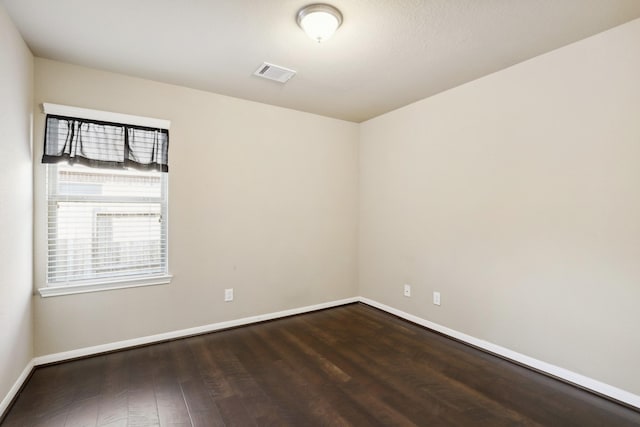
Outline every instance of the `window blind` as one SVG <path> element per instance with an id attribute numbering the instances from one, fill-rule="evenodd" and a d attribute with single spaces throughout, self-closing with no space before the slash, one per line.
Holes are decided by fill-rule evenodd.
<path id="1" fill-rule="evenodd" d="M 84 283 L 112 281 L 167 274 L 167 212 L 166 195 L 167 175 L 163 173 L 89 168 L 82 166 L 59 163 L 48 167 L 48 251 L 47 282 L 49 286 L 60 286 Z"/>

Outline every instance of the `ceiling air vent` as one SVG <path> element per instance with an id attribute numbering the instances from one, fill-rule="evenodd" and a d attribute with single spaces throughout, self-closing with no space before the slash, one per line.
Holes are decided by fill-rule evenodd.
<path id="1" fill-rule="evenodd" d="M 254 73 L 254 75 L 282 83 L 286 82 L 296 74 L 296 71 L 272 64 L 264 62 Z"/>

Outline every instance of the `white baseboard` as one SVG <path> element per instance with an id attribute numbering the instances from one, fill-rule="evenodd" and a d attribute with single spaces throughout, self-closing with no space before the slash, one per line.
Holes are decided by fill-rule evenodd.
<path id="1" fill-rule="evenodd" d="M 0 416 L 4 413 L 28 377 L 32 369 L 36 366 L 63 361 L 146 344 L 190 336 L 295 315 L 357 302 L 361 302 L 461 341 L 535 369 L 640 409 L 640 396 L 551 364 L 539 360 L 426 320 L 362 296 L 313 305 L 233 320 L 159 334 L 84 348 L 36 357 L 30 361 L 9 392 L 0 404 Z"/>
<path id="2" fill-rule="evenodd" d="M 543 372 L 584 388 L 640 409 L 640 396 L 563 368 L 533 358 L 500 346 L 457 331 L 410 314 L 370 299 L 360 296 L 359 301 L 407 320 L 487 351 Z"/>
<path id="3" fill-rule="evenodd" d="M 63 352 L 41 356 L 34 358 L 33 362 L 35 366 L 43 365 L 117 350 L 174 339 L 216 331 L 233 327 L 248 325 L 254 323 L 300 314 L 347 304 L 352 303 L 359 302 L 359 297 L 354 297 L 345 299 L 292 309 L 227 321 L 153 335 L 94 346 Z"/>
<path id="4" fill-rule="evenodd" d="M 27 365 L 24 369 L 0 404 L 0 420 L 9 406 L 20 390 L 22 386 L 29 376 L 34 367 L 33 358 Z"/>

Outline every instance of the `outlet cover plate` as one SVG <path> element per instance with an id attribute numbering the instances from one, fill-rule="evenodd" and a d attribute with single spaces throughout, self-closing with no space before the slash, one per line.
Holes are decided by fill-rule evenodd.
<path id="1" fill-rule="evenodd" d="M 440 292 L 433 291 L 433 304 L 436 305 L 440 306 L 441 304 Z"/>
<path id="2" fill-rule="evenodd" d="M 225 289 L 224 297 L 224 301 L 226 302 L 230 302 L 233 301 L 234 297 L 234 292 L 233 288 L 228 288 L 230 289 Z"/>

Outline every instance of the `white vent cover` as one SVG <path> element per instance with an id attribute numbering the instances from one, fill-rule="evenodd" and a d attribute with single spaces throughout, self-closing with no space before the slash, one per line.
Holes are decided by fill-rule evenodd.
<path id="1" fill-rule="evenodd" d="M 254 75 L 268 79 L 280 82 L 281 83 L 285 83 L 295 75 L 296 71 L 272 64 L 264 62 L 254 73 Z"/>

